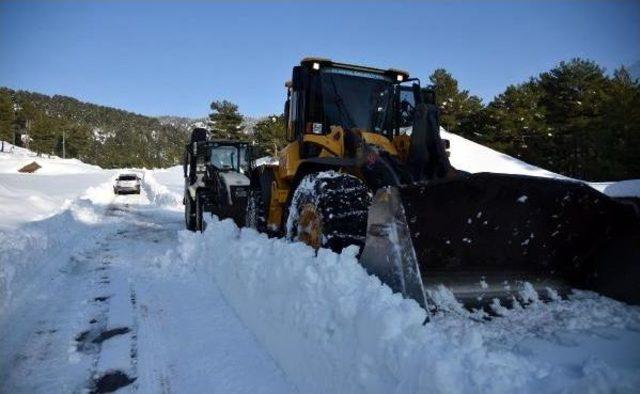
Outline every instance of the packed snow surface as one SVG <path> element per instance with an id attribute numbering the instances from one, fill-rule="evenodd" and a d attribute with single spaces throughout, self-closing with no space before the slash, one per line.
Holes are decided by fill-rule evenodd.
<path id="1" fill-rule="evenodd" d="M 0 236 L 0 372 L 0 392 L 23 393 L 92 391 L 104 376 L 125 376 L 123 391 L 158 392 L 389 393 L 640 392 L 640 309 L 588 292 L 577 292 L 568 299 L 542 303 L 532 287 L 524 284 L 520 295 L 532 302 L 525 308 L 508 309 L 496 302 L 492 308 L 500 317 L 487 320 L 480 312 L 471 313 L 459 306 L 445 287 L 435 294 L 444 307 L 425 324 L 426 312 L 413 301 L 401 298 L 358 264 L 354 247 L 337 254 L 327 250 L 314 251 L 303 244 L 271 239 L 250 229 L 238 229 L 232 221 L 208 217 L 208 230 L 203 234 L 184 231 L 181 200 L 182 168 L 142 171 L 142 195 L 113 196 L 112 181 L 119 171 L 106 171 L 79 164 L 72 177 L 58 166 L 59 174 L 18 174 L 8 170 L 0 176 L 1 221 Z M 506 160 L 515 172 L 519 162 L 481 152 L 483 148 L 470 145 L 469 151 L 487 155 L 484 166 Z M 33 195 L 51 202 L 35 204 L 40 213 L 31 215 L 20 207 Z M 458 152 L 468 148 L 464 140 L 452 138 L 452 160 L 460 166 Z"/>

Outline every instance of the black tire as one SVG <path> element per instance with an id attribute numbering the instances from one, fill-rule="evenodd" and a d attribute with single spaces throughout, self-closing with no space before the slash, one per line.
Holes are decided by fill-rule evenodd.
<path id="1" fill-rule="evenodd" d="M 185 191 L 184 202 L 185 200 L 185 221 L 186 229 L 190 231 L 196 231 L 196 221 L 195 204 L 193 200 L 187 191 Z"/>
<path id="2" fill-rule="evenodd" d="M 266 214 L 265 205 L 262 196 L 262 191 L 259 189 L 250 189 L 246 209 L 245 226 L 256 230 L 259 232 L 266 232 Z"/>
<path id="3" fill-rule="evenodd" d="M 355 176 L 330 171 L 307 175 L 300 183 L 295 192 L 290 206 L 286 229 L 287 238 L 293 240 L 300 240 L 300 234 L 306 229 L 301 229 L 299 221 L 302 211 L 310 207 L 318 217 L 321 235 L 319 239 L 320 246 L 329 248 L 337 252 L 350 245 L 363 246 L 365 241 L 368 210 L 371 200 L 371 193 L 364 183 Z"/>
<path id="4" fill-rule="evenodd" d="M 270 236 L 276 235 L 269 231 L 267 224 L 268 210 L 272 184 L 274 177 L 273 173 L 271 169 L 262 168 L 260 172 L 252 180 L 252 184 L 247 202 L 246 218 L 246 226 L 255 229 L 260 232 L 268 234 Z"/>
<path id="5" fill-rule="evenodd" d="M 195 207 L 195 231 L 204 232 L 205 228 L 204 217 L 204 206 L 202 197 L 198 194 L 196 194 Z"/>

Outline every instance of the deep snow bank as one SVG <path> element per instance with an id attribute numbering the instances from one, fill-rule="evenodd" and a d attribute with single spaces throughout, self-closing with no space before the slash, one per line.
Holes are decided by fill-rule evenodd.
<path id="1" fill-rule="evenodd" d="M 171 192 L 178 196 L 182 197 L 184 189 L 184 179 L 183 170 L 182 166 L 174 166 L 169 168 L 163 169 L 157 169 L 151 170 L 154 177 L 158 182 L 164 186 Z"/>
<path id="2" fill-rule="evenodd" d="M 182 196 L 171 190 L 157 181 L 153 170 L 144 170 L 144 174 L 141 185 L 144 192 L 151 203 L 159 207 L 169 208 L 173 208 L 177 209 L 182 207 Z"/>
<path id="3" fill-rule="evenodd" d="M 32 222 L 15 229 L 0 230 L 0 301 L 0 311 L 10 304 L 16 294 L 27 294 L 30 282 L 35 278 L 44 277 L 58 267 L 58 263 L 63 262 L 71 256 L 75 247 L 81 244 L 80 240 L 86 239 L 91 228 L 100 223 L 108 199 L 113 199 L 113 193 L 111 189 L 111 182 L 106 182 L 99 186 L 90 188 L 80 197 L 75 200 L 66 202 L 61 213 L 44 220 Z"/>
<path id="4" fill-rule="evenodd" d="M 0 311 L 10 303 L 16 294 L 23 293 L 33 279 L 43 275 L 42 271 L 49 272 L 56 269 L 57 263 L 63 262 L 70 257 L 76 247 L 82 244 L 81 240 L 87 237 L 93 227 L 98 227 L 105 219 L 105 213 L 117 197 L 113 194 L 113 184 L 116 172 L 103 172 L 97 179 L 95 175 L 90 176 L 94 184 L 98 178 L 108 180 L 96 186 L 89 186 L 79 197 L 66 199 L 60 204 L 49 206 L 48 218 L 27 223 L 19 227 L 0 230 L 0 301 Z M 177 195 L 157 182 L 150 171 L 146 171 L 142 184 L 143 191 L 140 196 L 130 196 L 126 203 L 150 204 L 164 208 L 175 208 L 180 204 Z M 65 179 L 65 174 L 57 177 L 50 177 L 54 184 L 46 182 L 43 187 L 26 190 L 10 190 L 0 185 L 0 201 L 5 198 L 11 198 L 11 204 L 7 204 L 7 221 L 13 215 L 19 216 L 26 195 L 28 200 L 38 196 L 47 196 L 51 189 L 55 190 L 54 197 L 61 192 L 54 187 L 55 180 Z M 74 190 L 85 185 L 77 181 Z"/>
<path id="5" fill-rule="evenodd" d="M 321 249 L 316 257 L 308 246 L 269 238 L 250 229 L 239 230 L 230 220 L 220 222 L 214 219 L 204 234 L 180 232 L 181 246 L 175 269 L 189 269 L 214 278 L 229 302 L 301 392 L 367 392 L 371 393 L 452 392 L 524 392 L 557 391 L 580 392 L 597 386 L 605 391 L 632 391 L 640 386 L 640 357 L 629 356 L 621 366 L 597 356 L 602 353 L 622 351 L 640 341 L 640 309 L 587 294 L 586 300 L 559 301 L 550 306 L 539 304 L 532 306 L 533 317 L 519 311 L 505 312 L 506 316 L 488 323 L 453 314 L 438 316 L 424 327 L 425 313 L 414 301 L 403 299 L 364 271 L 354 256 L 355 250 L 350 248 L 340 255 Z M 604 336 L 619 336 L 625 339 L 595 346 Z M 590 330 L 603 327 L 619 331 L 594 333 Z"/>

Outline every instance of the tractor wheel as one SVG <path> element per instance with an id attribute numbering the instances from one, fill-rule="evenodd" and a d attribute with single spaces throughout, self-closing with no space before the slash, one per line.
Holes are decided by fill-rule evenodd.
<path id="1" fill-rule="evenodd" d="M 359 179 L 351 175 L 329 171 L 307 175 L 300 183 L 295 192 L 290 206 L 286 229 L 288 238 L 292 240 L 299 240 L 315 248 L 326 247 L 338 252 L 350 245 L 364 246 L 368 211 L 371 199 L 371 193 L 364 183 Z"/>
<path id="2" fill-rule="evenodd" d="M 195 231 L 204 232 L 206 225 L 204 221 L 204 202 L 202 196 L 197 192 L 195 203 Z"/>
<path id="3" fill-rule="evenodd" d="M 246 226 L 254 229 L 260 232 L 266 232 L 266 212 L 261 190 L 257 189 L 251 189 L 249 192 L 246 211 Z"/>
<path id="4" fill-rule="evenodd" d="M 185 191 L 184 199 L 185 203 L 185 221 L 186 229 L 190 231 L 196 231 L 196 220 L 195 203 L 187 191 Z"/>

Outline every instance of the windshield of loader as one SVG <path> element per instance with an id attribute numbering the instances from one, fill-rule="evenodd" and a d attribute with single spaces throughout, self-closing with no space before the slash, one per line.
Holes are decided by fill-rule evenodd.
<path id="1" fill-rule="evenodd" d="M 391 133 L 392 109 L 394 86 L 390 78 L 379 74 L 332 68 L 326 68 L 321 72 L 322 100 L 325 126 L 338 125 L 349 129 L 356 128 L 383 134 Z"/>
<path id="2" fill-rule="evenodd" d="M 246 148 L 243 146 L 220 145 L 218 146 L 214 146 L 211 150 L 211 164 L 222 170 L 232 170 L 244 173 L 247 167 L 246 158 Z"/>

